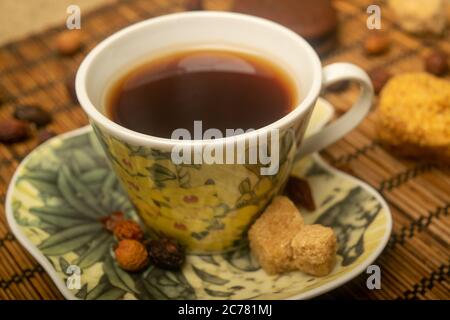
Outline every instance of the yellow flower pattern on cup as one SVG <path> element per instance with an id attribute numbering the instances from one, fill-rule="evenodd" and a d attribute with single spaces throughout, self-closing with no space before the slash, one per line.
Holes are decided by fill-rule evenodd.
<path id="1" fill-rule="evenodd" d="M 285 155 L 281 158 L 279 172 L 273 176 L 260 176 L 258 165 L 232 165 L 228 164 L 218 165 L 174 165 L 170 157 L 170 151 L 157 150 L 144 147 L 135 147 L 110 135 L 94 124 L 94 130 L 111 162 L 114 170 L 143 221 L 151 230 L 176 238 L 192 252 L 200 253 L 217 252 L 228 250 L 241 246 L 248 227 L 273 196 L 278 193 L 288 175 L 291 163 L 287 158 L 292 158 L 294 147 L 293 140 L 289 138 L 290 134 L 285 134 L 281 140 L 281 151 Z"/>

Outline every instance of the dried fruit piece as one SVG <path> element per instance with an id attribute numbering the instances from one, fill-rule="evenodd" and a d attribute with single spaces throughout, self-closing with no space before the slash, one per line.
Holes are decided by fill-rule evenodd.
<path id="1" fill-rule="evenodd" d="M 171 270 L 177 270 L 181 267 L 184 262 L 185 258 L 184 250 L 175 240 L 168 238 L 162 238 L 157 240 L 151 240 L 149 244 L 148 251 L 151 264 L 152 263 L 159 268 Z"/>
<path id="2" fill-rule="evenodd" d="M 56 46 L 59 52 L 64 55 L 71 55 L 78 51 L 81 48 L 82 42 L 81 32 L 78 30 L 68 30 L 59 34 L 56 40 Z"/>
<path id="3" fill-rule="evenodd" d="M 365 51 L 368 55 L 378 55 L 384 53 L 389 50 L 390 44 L 390 40 L 388 36 L 383 33 L 377 32 L 373 33 L 371 33 L 366 39 L 364 43 L 364 47 Z"/>
<path id="4" fill-rule="evenodd" d="M 5 143 L 11 143 L 20 141 L 26 139 L 29 135 L 30 131 L 29 128 L 28 123 L 24 122 L 24 121 L 12 119 L 1 121 L 0 126 L 0 142 Z"/>
<path id="5" fill-rule="evenodd" d="M 140 242 L 136 240 L 129 239 L 125 239 L 120 241 L 115 251 L 115 256 L 117 262 L 121 268 L 127 271 L 136 272 L 141 270 L 145 268 L 148 264 L 149 260 L 148 253 L 144 245 Z"/>
<path id="6" fill-rule="evenodd" d="M 52 131 L 47 130 L 43 130 L 38 133 L 37 138 L 38 144 L 41 144 L 46 141 L 57 135 Z"/>
<path id="7" fill-rule="evenodd" d="M 374 89 L 375 94 L 379 94 L 385 85 L 389 80 L 392 76 L 392 74 L 387 71 L 386 70 L 381 68 L 377 68 L 369 72 L 369 76 L 371 79 Z"/>
<path id="8" fill-rule="evenodd" d="M 123 212 L 119 211 L 115 212 L 114 211 L 111 215 L 103 217 L 100 220 L 108 231 L 113 232 L 115 228 L 117 223 L 124 220 L 124 216 Z"/>
<path id="9" fill-rule="evenodd" d="M 125 221 L 120 221 L 116 222 L 114 229 L 114 233 L 115 237 L 119 240 L 126 239 L 132 239 L 140 241 L 142 241 L 144 237 L 144 234 L 139 224 L 132 220 L 123 220 Z"/>
<path id="10" fill-rule="evenodd" d="M 16 105 L 13 115 L 16 119 L 31 122 L 35 124 L 39 127 L 48 124 L 52 119 L 51 115 L 40 107 L 36 105 Z"/>
<path id="11" fill-rule="evenodd" d="M 305 208 L 309 211 L 314 211 L 316 208 L 315 202 L 311 191 L 309 183 L 305 180 L 294 176 L 290 176 L 286 186 L 286 193 L 289 198 L 295 203 Z"/>
<path id="12" fill-rule="evenodd" d="M 447 73 L 449 69 L 448 59 L 448 55 L 444 52 L 440 50 L 434 50 L 428 54 L 425 58 L 424 62 L 426 71 L 432 74 L 437 76 L 441 76 Z"/>

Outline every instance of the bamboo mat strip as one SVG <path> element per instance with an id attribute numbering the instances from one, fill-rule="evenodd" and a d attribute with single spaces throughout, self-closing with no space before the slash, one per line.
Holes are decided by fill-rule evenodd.
<path id="1" fill-rule="evenodd" d="M 376 262 L 382 269 L 382 289 L 370 291 L 366 286 L 367 275 L 363 273 L 351 282 L 323 296 L 326 299 L 350 298 L 363 299 L 450 299 L 450 248 L 450 169 L 429 164 L 397 158 L 376 141 L 376 115 L 372 112 L 358 128 L 322 152 L 325 159 L 335 166 L 367 182 L 380 192 L 389 204 L 394 218 L 393 232 L 387 248 Z M 73 103 L 66 91 L 64 83 L 73 76 L 77 67 L 87 52 L 108 35 L 132 23 L 155 16 L 188 9 L 188 0 L 127 0 L 108 5 L 83 15 L 84 49 L 73 57 L 60 57 L 54 49 L 55 38 L 64 26 L 56 26 L 18 41 L 9 43 L 0 48 L 0 97 L 3 103 L 0 107 L 0 119 L 7 118 L 16 103 L 37 103 L 53 113 L 55 121 L 48 128 L 57 133 L 62 133 L 87 124 L 87 119 L 77 104 Z M 385 1 L 353 0 L 336 0 L 332 2 L 339 12 L 339 47 L 324 58 L 324 64 L 340 61 L 348 61 L 359 65 L 368 71 L 381 66 L 394 73 L 423 70 L 421 56 L 429 47 L 436 46 L 450 51 L 450 34 L 441 39 L 422 39 L 410 36 L 397 27 L 389 11 L 382 10 L 382 28 L 388 29 L 394 44 L 386 55 L 370 58 L 363 54 L 362 45 L 366 34 L 365 25 L 367 6 L 371 4 L 385 5 Z M 49 277 L 42 268 L 20 245 L 7 227 L 3 205 L 8 184 L 18 164 L 37 144 L 32 138 L 29 142 L 0 147 L 0 299 L 63 299 L 61 295 Z M 336 108 L 338 114 L 345 112 L 358 95 L 358 89 L 352 86 L 345 94 L 330 93 L 325 96 Z"/>

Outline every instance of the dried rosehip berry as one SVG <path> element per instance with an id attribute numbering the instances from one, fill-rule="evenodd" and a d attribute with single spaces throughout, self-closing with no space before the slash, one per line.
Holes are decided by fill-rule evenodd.
<path id="1" fill-rule="evenodd" d="M 148 251 L 151 264 L 152 263 L 159 268 L 171 270 L 176 270 L 180 269 L 185 259 L 185 254 L 183 249 L 175 240 L 168 238 L 162 238 L 157 240 L 151 240 L 148 247 Z"/>
<path id="2" fill-rule="evenodd" d="M 52 119 L 51 115 L 40 107 L 36 105 L 16 105 L 15 109 L 13 114 L 16 119 L 31 122 L 35 124 L 39 127 L 48 124 Z"/>
<path id="3" fill-rule="evenodd" d="M 148 253 L 144 245 L 140 242 L 136 240 L 129 239 L 125 239 L 120 241 L 115 251 L 115 257 L 117 262 L 121 268 L 127 271 L 134 272 L 140 271 L 147 266 L 149 261 L 148 257 Z"/>
<path id="4" fill-rule="evenodd" d="M 115 212 L 112 213 L 112 214 L 101 218 L 100 220 L 103 224 L 105 228 L 106 229 L 111 232 L 114 232 L 114 228 L 115 228 L 117 223 L 124 220 L 124 216 L 123 212 L 119 211 Z"/>
<path id="5" fill-rule="evenodd" d="M 291 176 L 288 181 L 286 187 L 285 191 L 288 197 L 296 204 L 301 206 L 305 208 L 309 211 L 315 211 L 316 207 L 315 203 L 308 181 L 294 176 Z"/>
<path id="6" fill-rule="evenodd" d="M 0 126 L 0 142 L 7 143 L 11 143 L 20 141 L 28 138 L 30 132 L 29 128 L 28 123 L 19 120 L 11 119 L 1 121 Z"/>
<path id="7" fill-rule="evenodd" d="M 122 221 L 118 221 L 115 226 L 113 231 L 115 236 L 118 240 L 127 239 L 132 239 L 140 241 L 142 241 L 144 237 L 144 234 L 139 224 L 132 220 L 126 220 Z"/>

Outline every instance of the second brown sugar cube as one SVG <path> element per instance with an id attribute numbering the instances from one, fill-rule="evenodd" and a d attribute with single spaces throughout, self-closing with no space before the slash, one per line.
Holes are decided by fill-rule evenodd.
<path id="1" fill-rule="evenodd" d="M 335 265 L 336 257 L 336 238 L 331 228 L 318 225 L 305 225 L 302 216 L 293 203 L 287 197 L 279 196 L 274 199 L 261 216 L 253 225 L 249 231 L 249 239 L 252 252 L 264 270 L 269 274 L 274 274 L 298 270 L 317 276 L 324 276 L 330 273 Z"/>

